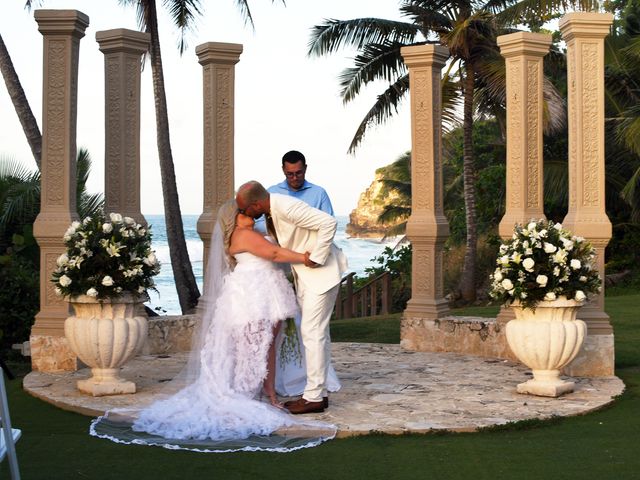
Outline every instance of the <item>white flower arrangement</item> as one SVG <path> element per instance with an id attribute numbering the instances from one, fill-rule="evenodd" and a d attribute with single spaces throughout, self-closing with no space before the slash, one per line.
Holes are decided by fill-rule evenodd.
<path id="1" fill-rule="evenodd" d="M 601 280 L 594 263 L 596 250 L 583 238 L 574 236 L 563 228 L 561 224 L 545 220 L 532 221 L 526 225 L 516 225 L 511 241 L 501 244 L 497 262 L 497 267 L 491 276 L 492 281 L 490 295 L 494 300 L 507 304 L 517 301 L 524 307 L 534 309 L 538 302 L 554 300 L 561 296 L 578 301 L 585 301 L 590 294 L 599 292 L 601 288 Z"/>
<path id="2" fill-rule="evenodd" d="M 138 296 L 144 294 L 147 289 L 155 289 L 155 285 L 152 277 L 160 273 L 160 264 L 151 248 L 151 234 L 150 229 L 138 224 L 131 218 L 112 212 L 107 219 L 101 213 L 86 218 L 81 222 L 73 222 L 64 235 L 66 250 L 56 261 L 57 267 L 51 276 L 57 294 L 67 297 L 86 295 L 99 299 L 115 297 L 128 293 Z"/>

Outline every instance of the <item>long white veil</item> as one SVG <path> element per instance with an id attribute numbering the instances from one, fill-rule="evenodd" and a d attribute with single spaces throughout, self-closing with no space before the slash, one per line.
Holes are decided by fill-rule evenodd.
<path id="1" fill-rule="evenodd" d="M 244 389 L 243 376 L 255 375 L 255 360 L 247 352 L 259 350 L 264 352 L 265 342 L 273 341 L 270 323 L 252 322 L 250 329 L 229 317 L 229 298 L 223 298 L 225 282 L 233 270 L 233 259 L 228 256 L 225 247 L 234 225 L 229 226 L 229 218 L 235 219 L 235 202 L 227 202 L 219 211 L 211 242 L 205 282 L 205 293 L 200 303 L 201 318 L 193 336 L 191 350 L 186 366 L 149 404 L 132 408 L 111 410 L 93 421 L 90 428 L 91 435 L 121 443 L 152 445 L 173 449 L 183 449 L 206 452 L 254 451 L 259 450 L 286 452 L 317 445 L 336 436 L 336 426 L 295 416 L 254 398 L 256 392 Z"/>

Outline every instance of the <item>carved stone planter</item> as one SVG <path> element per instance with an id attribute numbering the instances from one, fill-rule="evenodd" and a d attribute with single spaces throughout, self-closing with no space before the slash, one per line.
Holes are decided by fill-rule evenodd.
<path id="1" fill-rule="evenodd" d="M 135 384 L 119 377 L 119 368 L 141 350 L 147 338 L 147 319 L 141 307 L 146 298 L 129 295 L 124 295 L 116 298 L 99 300 L 88 296 L 73 297 L 69 300 L 75 311 L 75 315 L 67 318 L 65 322 L 65 335 L 72 349 L 81 360 L 92 369 L 92 378 L 77 381 L 79 391 L 95 396 L 123 394 L 136 392 Z"/>
<path id="2" fill-rule="evenodd" d="M 560 379 L 560 370 L 578 355 L 585 337 L 587 328 L 584 322 L 576 319 L 577 310 L 583 303 L 561 297 L 553 301 L 542 301 L 536 306 L 535 311 L 515 303 L 512 305 L 516 318 L 507 323 L 506 334 L 508 345 L 520 361 L 532 369 L 533 379 L 518 385 L 517 389 L 518 393 L 555 397 L 573 391 L 575 383 Z"/>

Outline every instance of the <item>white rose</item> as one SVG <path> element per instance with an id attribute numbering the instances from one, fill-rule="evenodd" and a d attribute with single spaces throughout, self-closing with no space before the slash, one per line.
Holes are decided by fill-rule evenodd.
<path id="1" fill-rule="evenodd" d="M 135 224 L 135 220 L 133 218 L 126 216 L 125 216 L 123 220 L 126 225 L 133 225 Z"/>
<path id="2" fill-rule="evenodd" d="M 63 254 L 59 256 L 56 262 L 59 267 L 63 267 L 64 266 L 68 263 L 69 259 L 65 252 Z"/>
<path id="3" fill-rule="evenodd" d="M 535 222 L 531 222 L 527 225 L 527 229 L 531 231 L 535 230 L 537 226 L 537 223 Z"/>
<path id="4" fill-rule="evenodd" d="M 56 294 L 56 295 L 61 296 L 62 294 L 62 292 L 60 288 L 56 287 L 54 290 Z"/>
<path id="5" fill-rule="evenodd" d="M 111 220 L 111 222 L 116 223 L 122 223 L 123 219 L 122 215 L 115 213 L 110 213 L 109 216 Z"/>
<path id="6" fill-rule="evenodd" d="M 565 249 L 568 251 L 570 251 L 573 249 L 574 245 L 575 244 L 571 241 L 563 237 L 561 237 L 561 240 Z"/>
<path id="7" fill-rule="evenodd" d="M 526 257 L 522 264 L 526 271 L 527 270 L 529 272 L 533 271 L 533 268 L 535 264 L 535 262 L 532 258 L 528 257 Z"/>
<path id="8" fill-rule="evenodd" d="M 153 267 L 157 262 L 157 259 L 154 253 L 150 253 L 143 261 L 146 265 Z"/>
<path id="9" fill-rule="evenodd" d="M 73 234 L 75 234 L 76 230 L 76 228 L 72 226 L 71 226 L 65 231 L 64 236 L 65 241 L 68 241 Z"/>
<path id="10" fill-rule="evenodd" d="M 513 289 L 513 284 L 509 278 L 502 280 L 501 285 L 504 289 L 508 291 Z"/>
<path id="11" fill-rule="evenodd" d="M 112 224 L 110 223 L 104 223 L 102 226 L 102 231 L 107 234 L 112 232 L 113 228 Z"/>
<path id="12" fill-rule="evenodd" d="M 580 276 L 579 279 L 580 282 L 585 282 L 587 281 L 587 277 L 585 276 Z"/>
<path id="13" fill-rule="evenodd" d="M 556 223 L 554 226 L 555 229 L 559 231 L 560 230 L 563 228 L 561 223 Z"/>
<path id="14" fill-rule="evenodd" d="M 544 300 L 548 301 L 552 301 L 556 299 L 556 294 L 553 292 L 547 292 L 547 293 L 544 298 Z"/>
<path id="15" fill-rule="evenodd" d="M 62 287 L 66 287 L 70 285 L 72 282 L 72 281 L 68 276 L 64 275 L 63 275 L 59 278 L 59 282 Z"/>
<path id="16" fill-rule="evenodd" d="M 78 221 L 73 221 L 71 225 L 71 227 L 75 230 L 77 230 L 81 225 L 82 224 Z"/>
<path id="17" fill-rule="evenodd" d="M 140 294 L 144 293 L 145 289 L 145 287 L 143 286 L 139 286 L 137 290 Z"/>
<path id="18" fill-rule="evenodd" d="M 572 259 L 570 262 L 570 265 L 572 269 L 576 270 L 581 268 L 581 264 L 580 260 L 576 259 Z"/>
<path id="19" fill-rule="evenodd" d="M 89 288 L 91 289 L 87 290 L 86 295 L 93 297 L 97 297 L 98 293 L 96 289 L 94 288 Z"/>
<path id="20" fill-rule="evenodd" d="M 538 275 L 536 279 L 536 283 L 540 285 L 541 287 L 545 287 L 547 285 L 548 281 L 548 277 L 545 275 Z"/>
<path id="21" fill-rule="evenodd" d="M 107 286 L 113 286 L 114 283 L 113 278 L 107 275 L 102 280 L 102 285 Z"/>
<path id="22" fill-rule="evenodd" d="M 496 269 L 494 273 L 494 279 L 499 282 L 503 279 L 503 277 L 502 273 L 500 269 Z"/>
<path id="23" fill-rule="evenodd" d="M 540 231 L 539 234 L 540 237 L 546 237 L 548 232 L 546 231 L 548 230 L 544 229 Z"/>
<path id="24" fill-rule="evenodd" d="M 586 299 L 586 296 L 584 292 L 580 290 L 576 291 L 575 297 L 574 297 L 576 301 L 582 301 Z"/>
<path id="25" fill-rule="evenodd" d="M 554 245 L 547 242 L 545 242 L 544 245 L 544 251 L 547 253 L 554 253 L 557 249 L 558 248 Z"/>

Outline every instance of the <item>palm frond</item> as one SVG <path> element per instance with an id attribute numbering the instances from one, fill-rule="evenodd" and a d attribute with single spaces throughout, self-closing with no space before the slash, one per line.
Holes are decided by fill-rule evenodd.
<path id="1" fill-rule="evenodd" d="M 409 78 L 407 73 L 401 77 L 395 82 L 387 88 L 385 92 L 378 96 L 375 103 L 361 122 L 353 138 L 347 153 L 353 153 L 357 147 L 362 141 L 367 130 L 370 126 L 380 124 L 397 112 L 400 101 L 409 89 Z"/>
<path id="2" fill-rule="evenodd" d="M 201 16 L 203 12 L 201 8 L 201 4 L 200 0 L 163 0 L 163 6 L 166 8 L 169 15 L 174 24 L 178 29 L 180 34 L 178 44 L 180 54 L 183 54 L 187 47 L 187 35 L 195 30 L 197 17 Z M 239 1 L 236 3 L 247 3 Z"/>
<path id="3" fill-rule="evenodd" d="M 392 82 L 400 76 L 406 74 L 406 67 L 400 54 L 400 50 L 403 44 L 399 43 L 390 43 L 386 42 L 382 44 L 370 44 L 363 47 L 362 52 L 356 56 L 354 60 L 355 66 L 344 70 L 339 77 L 340 84 L 342 88 L 341 93 L 344 103 L 347 103 L 355 98 L 360 91 L 361 87 L 375 80 L 383 80 L 387 82 Z"/>
<path id="4" fill-rule="evenodd" d="M 366 44 L 380 44 L 385 42 L 409 44 L 414 43 L 419 32 L 417 24 L 374 18 L 360 18 L 362 19 L 346 20 L 327 19 L 321 24 L 313 27 L 308 45 L 308 56 L 320 56 L 333 53 L 344 47 L 354 47 L 361 50 Z"/>

